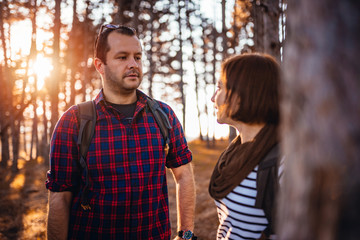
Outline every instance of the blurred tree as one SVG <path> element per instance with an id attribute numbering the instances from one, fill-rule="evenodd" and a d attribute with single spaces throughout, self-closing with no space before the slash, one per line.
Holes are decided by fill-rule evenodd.
<path id="1" fill-rule="evenodd" d="M 233 15 L 227 14 L 229 2 L 221 1 L 223 15 L 221 29 L 216 29 L 216 23 L 202 17 L 197 0 L 181 0 L 172 2 L 167 0 L 109 0 L 95 1 L 91 0 L 55 1 L 36 0 L 26 1 L 5 0 L 1 2 L 1 43 L 2 55 L 8 59 L 1 64 L 0 80 L 4 87 L 10 89 L 2 94 L 0 103 L 2 151 L 2 164 L 6 164 L 10 157 L 9 149 L 16 160 L 20 150 L 19 139 L 24 139 L 24 151 L 29 152 L 26 146 L 27 137 L 32 136 L 31 156 L 41 155 L 46 159 L 48 152 L 42 149 L 48 149 L 48 140 L 61 112 L 79 101 L 93 97 L 93 90 L 101 87 L 100 78 L 91 64 L 93 45 L 100 23 L 109 22 L 109 14 L 114 18 L 113 22 L 132 26 L 136 28 L 143 43 L 146 56 L 144 63 L 144 89 L 150 96 L 159 97 L 171 103 L 178 102 L 178 109 L 182 111 L 182 117 L 185 129 L 186 94 L 190 89 L 188 83 L 194 79 L 198 115 L 201 132 L 205 132 L 205 125 L 199 120 L 209 118 L 207 104 L 211 89 L 215 84 L 215 77 L 221 62 L 228 54 L 239 53 L 246 48 L 244 39 L 251 38 L 248 22 L 250 0 L 235 1 Z M 14 60 L 8 55 L 11 49 L 10 28 L 12 23 L 25 18 L 32 22 L 30 53 L 26 56 L 19 52 Z M 39 91 L 35 87 L 37 76 L 32 69 L 38 54 L 52 57 L 53 71 L 45 82 L 45 88 Z M 63 23 L 61 12 L 72 4 L 72 20 L 69 25 L 63 24 L 70 21 L 64 17 Z M 42 43 L 43 47 L 36 46 L 36 40 L 50 33 L 52 37 Z M 43 20 L 36 22 L 36 16 L 50 16 L 54 21 Z M 214 123 L 207 124 L 207 141 L 209 138 L 209 126 Z M 11 105 L 7 102 L 10 98 L 4 94 L 11 94 Z M 38 117 L 36 110 L 44 109 L 44 114 L 39 112 Z M 51 118 L 45 115 L 51 110 Z M 109 12 L 115 5 L 114 12 Z M 204 66 L 203 72 L 199 66 Z M 7 19 L 12 18 L 12 22 Z"/>
<path id="2" fill-rule="evenodd" d="M 184 1 L 178 0 L 177 1 L 177 7 L 178 13 L 177 11 L 178 31 L 179 49 L 178 54 L 179 52 L 179 56 L 178 60 L 180 64 L 179 65 L 179 69 L 178 73 L 180 77 L 180 81 L 178 83 L 182 108 L 182 125 L 185 132 L 186 128 L 186 101 L 184 89 L 184 67 L 183 50 L 184 52 L 183 45 L 183 17 L 182 17 L 184 6 Z"/>
<path id="3" fill-rule="evenodd" d="M 207 86 L 213 84 L 215 80 L 215 72 L 212 63 L 215 62 L 215 53 L 209 58 L 209 55 L 213 53 L 211 50 L 215 50 L 216 49 L 216 45 L 212 38 L 213 34 L 212 33 L 216 31 L 213 27 L 212 23 L 208 19 L 201 17 L 202 39 L 202 54 L 201 61 L 203 62 L 204 68 L 203 76 L 204 84 L 204 113 L 207 117 L 208 121 L 207 125 L 206 134 L 207 147 L 210 147 L 210 138 L 209 134 L 210 118 L 208 114 L 210 114 L 208 110 L 208 100 L 212 97 L 207 95 Z M 211 49 L 211 45 L 212 43 L 215 47 Z M 199 124 L 202 125 L 200 119 L 199 115 Z M 209 72 L 208 68 L 209 70 L 210 67 L 213 71 Z M 209 59 L 214 59 L 214 61 L 209 61 Z M 212 95 L 213 93 L 209 94 Z M 199 105 L 199 100 L 198 103 Z M 201 127 L 200 130 L 201 132 Z"/>
<path id="4" fill-rule="evenodd" d="M 82 59 L 81 64 L 82 62 L 82 85 L 83 101 L 88 100 L 86 99 L 87 91 L 88 90 L 92 88 L 91 85 L 90 87 L 91 81 L 90 76 L 89 71 L 90 73 L 89 60 L 91 57 L 91 52 L 89 46 L 93 46 L 93 38 L 89 36 L 91 36 L 95 35 L 91 32 L 91 26 L 93 26 L 93 24 L 89 17 L 90 11 L 90 0 L 86 0 L 85 3 L 85 9 L 83 18 L 84 18 L 82 25 L 82 36 L 81 38 L 83 43 L 82 46 L 83 46 Z"/>
<path id="5" fill-rule="evenodd" d="M 1 85 L 3 86 L 2 91 L 0 105 L 1 106 L 0 111 L 1 116 L 0 120 L 1 132 L 1 165 L 3 168 L 7 167 L 10 157 L 9 140 L 9 124 L 8 117 L 9 111 L 8 107 L 9 91 L 8 61 L 7 46 L 5 36 L 4 23 L 5 25 L 4 19 L 7 17 L 6 12 L 7 5 L 6 2 L 0 2 L 0 30 L 3 59 L 4 63 L 1 67 L 0 76 Z"/>
<path id="6" fill-rule="evenodd" d="M 35 146 L 35 158 L 36 160 L 39 155 L 39 141 L 38 132 L 38 121 L 39 123 L 37 112 L 37 103 L 38 93 L 37 86 L 38 78 L 37 74 L 33 74 L 34 82 L 34 88 L 32 100 L 33 110 L 34 114 L 32 126 L 31 140 L 30 149 L 30 160 L 33 160 L 33 156 L 34 144 Z M 30 52 L 27 64 L 27 69 L 29 66 L 29 61 L 30 61 L 34 64 L 36 60 L 37 56 L 36 40 L 37 34 L 37 23 L 36 19 L 37 15 L 37 0 L 31 0 L 29 3 L 29 9 L 31 13 L 32 33 L 31 37 L 31 41 Z M 25 88 L 24 86 L 23 90 L 24 96 L 25 94 Z M 25 76 L 26 80 L 30 76 Z"/>
<path id="7" fill-rule="evenodd" d="M 64 110 L 75 104 L 78 95 L 78 100 L 84 101 L 92 98 L 93 96 L 92 92 L 95 88 L 93 81 L 99 77 L 95 73 L 95 68 L 91 65 L 92 61 L 94 49 L 94 43 L 97 33 L 98 26 L 94 24 L 94 19 L 90 18 L 94 9 L 99 8 L 99 3 L 86 0 L 84 6 L 85 8 L 80 15 L 77 10 L 78 0 L 73 1 L 73 15 L 70 32 L 68 33 L 69 37 L 65 43 L 67 46 L 64 59 L 66 68 L 67 69 L 66 80 L 62 82 L 62 88 L 67 96 L 67 104 Z M 102 21 L 103 17 L 99 19 Z"/>
<path id="8" fill-rule="evenodd" d="M 222 57 L 224 61 L 228 56 L 228 41 L 227 34 L 228 30 L 226 26 L 226 0 L 222 0 L 221 5 L 222 5 L 221 10 L 222 8 L 222 30 L 221 34 L 222 40 L 222 51 L 223 55 Z M 229 127 L 229 141 L 231 142 L 236 136 L 236 131 L 234 127 L 230 126 Z"/>
<path id="9" fill-rule="evenodd" d="M 255 51 L 260 52 L 264 52 L 269 54 L 273 56 L 280 62 L 280 56 L 279 23 L 279 19 L 281 10 L 279 0 L 252 0 L 252 11 L 251 11 L 253 22 L 254 30 L 254 47 Z"/>
<path id="10" fill-rule="evenodd" d="M 190 31 L 188 39 L 189 43 L 190 41 L 191 48 L 192 50 L 190 59 L 193 65 L 195 87 L 196 105 L 198 114 L 199 132 L 199 136 L 200 140 L 204 140 L 204 138 L 202 134 L 201 113 L 199 99 L 200 86 L 199 88 L 200 82 L 199 71 L 196 65 L 198 62 L 198 60 L 202 60 L 201 58 L 197 60 L 197 56 L 196 52 L 198 47 L 197 46 L 195 42 L 194 29 L 192 28 L 196 28 L 200 26 L 195 26 L 191 21 L 192 16 L 199 8 L 198 4 L 186 2 L 185 1 L 186 17 L 186 26 L 189 31 Z M 204 44 L 203 41 L 202 44 Z M 196 17 L 198 16 L 193 16 Z"/>
<path id="11" fill-rule="evenodd" d="M 1 42 L 3 54 L 3 58 L 4 64 L 1 71 L 2 75 L 0 78 L 3 80 L 3 91 L 2 108 L 4 117 L 1 121 L 1 133 L 2 157 L 1 166 L 7 167 L 8 163 L 10 159 L 10 144 L 9 140 L 11 136 L 12 144 L 15 141 L 14 136 L 15 131 L 14 114 L 15 110 L 14 110 L 12 90 L 14 85 L 13 77 L 13 73 L 11 67 L 11 60 L 9 54 L 10 52 L 8 43 L 10 43 L 10 30 L 11 26 L 10 24 L 12 16 L 10 15 L 9 4 L 7 0 L 4 0 L 0 6 L 0 26 Z M 6 39 L 5 26 L 5 20 L 7 20 L 8 30 L 8 34 L 7 32 L 8 39 Z"/>
<path id="12" fill-rule="evenodd" d="M 132 10 L 132 0 L 115 0 L 115 4 L 117 7 L 117 11 L 115 12 L 113 17 L 114 23 L 124 25 L 126 25 L 131 22 L 131 19 L 134 13 L 130 10 Z"/>
<path id="13" fill-rule="evenodd" d="M 60 49 L 60 41 L 61 19 L 61 4 L 62 0 L 55 0 L 54 19 L 54 23 L 52 31 L 53 31 L 53 50 L 52 57 L 53 69 L 50 81 L 47 86 L 50 95 L 51 109 L 51 122 L 50 133 L 52 133 L 58 120 L 59 116 L 59 90 L 60 90 L 59 86 L 62 72 L 61 72 Z"/>
<path id="14" fill-rule="evenodd" d="M 284 70 L 282 110 L 283 129 L 282 133 L 283 141 L 283 150 L 286 157 L 286 165 L 280 202 L 278 227 L 279 239 L 321 239 L 328 240 L 343 239 L 352 240 L 359 239 L 360 165 L 360 84 L 359 80 L 360 70 L 358 59 L 360 52 L 360 2 L 349 0 L 342 1 L 330 0 L 322 0 L 316 1 L 304 0 L 302 1 L 289 1 L 288 28 L 288 36 L 284 60 Z"/>
<path id="15" fill-rule="evenodd" d="M 69 33 L 69 39 L 67 44 L 67 48 L 65 52 L 65 63 L 68 70 L 70 94 L 68 103 L 66 109 L 75 104 L 75 99 L 76 95 L 75 84 L 79 77 L 76 75 L 79 71 L 79 65 L 81 53 L 81 49 L 84 47 L 82 43 L 82 32 L 80 28 L 80 23 L 77 11 L 77 6 L 78 0 L 73 0 L 72 17 L 72 25 L 71 29 Z"/>

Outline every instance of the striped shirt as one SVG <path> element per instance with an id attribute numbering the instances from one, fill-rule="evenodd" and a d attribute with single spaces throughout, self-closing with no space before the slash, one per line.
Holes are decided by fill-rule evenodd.
<path id="1" fill-rule="evenodd" d="M 221 201 L 215 200 L 220 224 L 219 225 L 217 233 L 217 239 L 257 239 L 261 237 L 261 233 L 265 230 L 268 224 L 268 221 L 263 210 L 255 207 L 257 192 L 256 183 L 258 166 L 256 166 L 254 170 L 236 187 L 224 198 Z M 283 160 L 282 158 L 278 173 L 281 178 L 283 169 Z"/>

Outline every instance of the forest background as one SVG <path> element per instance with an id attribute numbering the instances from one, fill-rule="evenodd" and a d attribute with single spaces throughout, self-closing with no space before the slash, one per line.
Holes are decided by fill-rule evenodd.
<path id="1" fill-rule="evenodd" d="M 222 138 L 232 139 L 236 134 L 236 130 L 215 124 L 213 105 L 210 101 L 222 61 L 232 54 L 248 52 L 265 52 L 271 54 L 281 63 L 284 74 L 281 87 L 282 95 L 282 150 L 286 157 L 286 169 L 284 189 L 280 199 L 282 206 L 279 216 L 279 239 L 335 239 L 346 235 L 348 239 L 357 239 L 356 229 L 359 222 L 354 214 L 359 208 L 360 192 L 360 105 L 360 68 L 358 63 L 360 23 L 360 3 L 354 1 L 319 0 L 315 2 L 308 0 L 215 0 L 211 1 L 185 0 L 168 1 L 164 0 L 105 0 L 99 1 L 81 0 L 0 0 L 0 110 L 1 150 L 0 173 L 1 195 L 0 216 L 0 238 L 16 237 L 26 239 L 26 235 L 17 233 L 25 227 L 24 208 L 18 207 L 29 202 L 28 196 L 36 196 L 34 202 L 46 204 L 46 191 L 42 192 L 43 183 L 38 176 L 48 167 L 49 140 L 58 118 L 69 106 L 94 97 L 101 88 L 101 81 L 92 64 L 93 44 L 98 30 L 103 23 L 110 23 L 129 25 L 137 29 L 144 48 L 144 78 L 141 88 L 144 92 L 171 105 L 181 121 L 188 139 L 200 139 L 193 142 L 193 152 L 206 152 L 212 155 L 198 155 L 198 166 L 212 167 L 218 155 L 226 145 L 226 141 L 217 141 Z M 197 185 L 199 195 L 205 195 L 208 170 L 199 172 L 202 185 Z M 13 216 L 20 216 L 20 226 L 12 226 L 9 220 Z M 197 207 L 204 212 L 214 207 L 200 202 Z M 28 226 L 36 228 L 36 214 Z M 41 231 L 37 237 L 42 238 L 45 232 Z M 17 189 L 22 191 L 10 194 Z"/>
<path id="2" fill-rule="evenodd" d="M 280 51 L 284 36 L 283 25 L 284 17 L 285 2 L 280 9 L 277 1 L 269 1 L 273 6 L 252 5 L 252 1 L 215 1 L 211 4 L 207 1 L 89 1 L 66 1 L 62 0 L 52 1 L 35 0 L 27 1 L 12 1 L 6 0 L 1 3 L 0 29 L 1 39 L 1 70 L 0 80 L 2 84 L 0 107 L 1 123 L 1 165 L 5 167 L 10 164 L 16 170 L 18 157 L 26 155 L 31 159 L 42 157 L 47 163 L 49 140 L 54 127 L 60 115 L 73 104 L 92 99 L 101 88 L 101 80 L 92 63 L 94 41 L 101 25 L 105 23 L 119 23 L 136 28 L 144 48 L 144 77 L 141 89 L 150 96 L 165 101 L 172 106 L 181 121 L 188 139 L 198 138 L 209 141 L 228 136 L 228 128 L 216 124 L 213 105 L 210 100 L 215 88 L 221 62 L 231 54 L 265 50 L 280 59 Z"/>

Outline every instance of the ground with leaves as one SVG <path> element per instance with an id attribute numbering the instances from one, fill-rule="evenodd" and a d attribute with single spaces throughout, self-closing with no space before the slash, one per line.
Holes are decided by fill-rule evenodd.
<path id="1" fill-rule="evenodd" d="M 40 162 L 19 160 L 20 172 L 14 173 L 9 170 L 0 169 L 0 240 L 15 239 L 29 240 L 46 238 L 47 191 L 44 184 L 48 167 Z M 199 239 L 214 239 L 218 222 L 217 218 L 215 205 L 208 193 L 208 185 L 212 170 L 220 153 L 226 146 L 226 141 L 217 141 L 215 145 L 207 147 L 206 143 L 196 140 L 189 144 L 194 159 L 193 163 L 195 175 L 197 195 L 197 199 L 195 225 L 195 232 Z M 170 214 L 172 226 L 172 232 L 176 234 L 176 214 L 175 191 L 175 185 L 171 173 L 168 172 L 169 197 L 170 207 Z"/>

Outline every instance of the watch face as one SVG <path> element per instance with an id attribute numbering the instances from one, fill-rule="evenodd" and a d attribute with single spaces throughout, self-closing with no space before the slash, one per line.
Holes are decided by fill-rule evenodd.
<path id="1" fill-rule="evenodd" d="M 185 239 L 191 239 L 193 234 L 189 229 L 188 231 L 184 232 L 183 237 Z"/>

